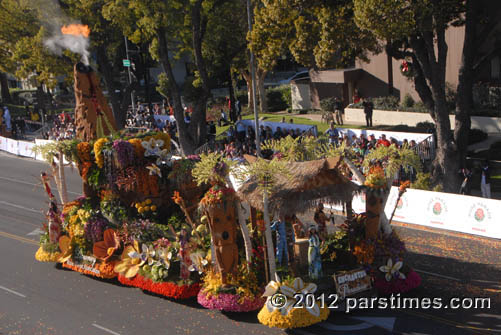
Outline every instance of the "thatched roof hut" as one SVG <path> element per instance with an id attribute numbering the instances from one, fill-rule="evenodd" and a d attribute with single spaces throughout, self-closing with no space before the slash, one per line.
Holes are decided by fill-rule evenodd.
<path id="1" fill-rule="evenodd" d="M 279 176 L 268 199 L 268 204 L 270 213 L 276 213 L 280 216 L 304 212 L 314 207 L 320 202 L 327 204 L 334 204 L 351 201 L 354 194 L 359 191 L 359 186 L 342 175 L 338 169 L 342 161 L 343 160 L 339 157 L 303 162 L 294 162 L 288 163 L 290 170 L 290 177 Z M 256 180 L 250 179 L 241 185 L 238 191 L 238 195 L 242 201 L 246 201 L 253 207 L 259 210 L 263 211 L 263 194 Z M 246 156 L 247 161 L 252 161 L 256 157 Z"/>

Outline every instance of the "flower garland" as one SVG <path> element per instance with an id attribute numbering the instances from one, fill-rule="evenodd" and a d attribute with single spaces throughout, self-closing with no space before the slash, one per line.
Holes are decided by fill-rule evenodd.
<path id="1" fill-rule="evenodd" d="M 74 271 L 79 272 L 84 274 L 106 279 L 111 279 L 116 277 L 118 275 L 114 271 L 114 263 L 98 263 L 93 266 L 84 264 L 80 264 L 74 263 L 70 260 L 69 260 L 61 264 L 63 267 Z"/>
<path id="2" fill-rule="evenodd" d="M 57 262 L 57 261 L 61 256 L 62 255 L 58 252 L 56 252 L 50 253 L 44 250 L 42 246 L 40 246 L 35 255 L 35 259 L 38 261 L 43 262 Z"/>
<path id="3" fill-rule="evenodd" d="M 99 138 L 94 144 L 94 149 L 95 159 L 96 163 L 101 170 L 104 166 L 104 157 L 102 152 L 103 146 L 109 141 L 105 138 Z"/>
<path id="4" fill-rule="evenodd" d="M 208 190 L 202 199 L 201 198 L 200 204 L 206 207 L 210 207 L 219 204 L 223 203 L 223 202 L 232 200 L 235 196 L 235 191 L 231 188 L 229 188 L 216 184 Z"/>
<path id="5" fill-rule="evenodd" d="M 200 289 L 200 283 L 196 282 L 191 284 L 179 285 L 173 282 L 164 282 L 156 283 L 149 279 L 137 274 L 136 276 L 130 279 L 124 276 L 120 275 L 118 277 L 119 282 L 123 284 L 128 286 L 137 287 L 143 290 L 154 293 L 164 296 L 176 299 L 187 299 L 195 296 L 199 293 Z"/>
<path id="6" fill-rule="evenodd" d="M 354 246 L 353 254 L 357 259 L 358 262 L 362 264 L 366 264 L 370 265 L 374 262 L 375 248 L 373 244 L 370 244 L 365 241 L 361 241 Z"/>
<path id="7" fill-rule="evenodd" d="M 264 305 L 265 299 L 259 296 L 256 296 L 252 298 L 244 297 L 242 300 L 239 295 L 233 294 L 221 293 L 217 296 L 206 294 L 202 291 L 200 291 L 197 297 L 197 300 L 199 304 L 208 309 L 215 309 L 223 311 L 232 312 L 248 312 L 260 309 Z"/>

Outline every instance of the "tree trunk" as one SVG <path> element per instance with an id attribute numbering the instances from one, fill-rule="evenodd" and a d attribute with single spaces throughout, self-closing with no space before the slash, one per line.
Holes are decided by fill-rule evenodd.
<path id="1" fill-rule="evenodd" d="M 236 204 L 237 204 L 238 218 L 244 242 L 245 249 L 246 255 L 247 267 L 250 267 L 249 266 L 252 261 L 252 244 L 251 242 L 249 230 L 247 226 L 246 221 L 241 203 L 237 201 Z"/>
<path id="2" fill-rule="evenodd" d="M 253 95 L 252 86 L 252 79 L 250 73 L 244 70 L 245 71 L 240 71 L 240 72 L 245 80 L 246 81 L 248 97 L 248 110 L 252 112 L 254 107 Z"/>
<path id="3" fill-rule="evenodd" d="M 228 83 L 230 107 L 229 113 L 231 122 L 235 122 L 236 120 L 235 101 L 236 101 L 232 78 L 231 66 L 228 69 L 228 78 L 229 82 Z"/>
<path id="4" fill-rule="evenodd" d="M 0 80 L 1 94 L 2 102 L 5 103 L 12 103 L 12 98 L 10 94 L 7 75 L 5 72 L 0 72 Z"/>
<path id="5" fill-rule="evenodd" d="M 169 82 L 169 92 L 171 93 L 172 105 L 176 122 L 181 149 L 181 153 L 186 156 L 194 153 L 197 147 L 189 132 L 188 125 L 184 120 L 184 112 L 181 101 L 181 95 L 179 87 L 175 79 L 169 56 L 168 45 L 165 31 L 162 29 L 158 29 L 157 32 L 159 54 L 159 58 Z"/>
<path id="6" fill-rule="evenodd" d="M 268 204 L 268 197 L 265 190 L 263 193 L 263 213 L 265 224 L 265 235 L 267 250 L 268 259 L 269 267 L 269 272 L 270 278 L 275 278 L 276 274 L 275 253 L 274 247 L 271 230 L 271 225 L 269 217 Z"/>
<path id="7" fill-rule="evenodd" d="M 447 54 L 448 48 L 445 39 L 445 32 L 446 26 L 435 27 L 436 37 L 434 36 L 433 31 L 424 32 L 420 38 L 414 36 L 410 39 L 410 43 L 413 50 L 420 69 L 429 84 L 433 100 L 433 108 L 430 113 L 436 125 L 437 145 L 436 156 L 431 168 L 433 184 L 440 184 L 445 192 L 457 192 L 459 184 L 457 147 L 453 141 L 453 136 L 449 116 L 449 111 L 446 103 L 445 86 L 445 78 Z M 425 96 L 422 101 L 430 98 Z"/>
<path id="8" fill-rule="evenodd" d="M 256 74 L 256 84 L 259 98 L 259 103 L 260 113 L 266 113 L 268 109 L 267 104 L 266 92 L 264 84 L 265 76 L 266 78 L 267 71 L 261 70 L 259 68 Z"/>
<path id="9" fill-rule="evenodd" d="M 102 76 L 108 92 L 108 97 L 110 101 L 114 118 L 118 129 L 123 129 L 125 125 L 126 120 L 126 116 L 128 105 L 128 103 L 126 109 L 122 109 L 122 106 L 118 95 L 116 92 L 117 88 L 114 81 L 113 69 L 107 56 L 104 46 L 99 46 L 96 51 L 97 61 L 99 72 Z M 130 94 L 128 100 L 126 101 L 130 101 Z"/>
<path id="10" fill-rule="evenodd" d="M 465 37 L 462 54 L 462 61 L 459 73 L 456 102 L 456 112 L 454 136 L 458 151 L 460 167 L 465 167 L 468 142 L 468 134 L 471 127 L 471 121 L 470 117 L 473 104 L 473 87 L 474 79 L 473 66 L 476 49 L 476 19 L 475 21 L 477 7 L 479 2 L 472 0 L 466 0 Z"/>

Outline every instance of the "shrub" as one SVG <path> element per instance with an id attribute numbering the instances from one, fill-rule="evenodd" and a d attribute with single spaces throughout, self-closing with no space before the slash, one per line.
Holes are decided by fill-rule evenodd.
<path id="1" fill-rule="evenodd" d="M 335 102 L 335 97 L 331 97 L 329 98 L 325 98 L 320 101 L 320 104 L 321 108 L 323 111 L 332 112 L 335 110 L 335 106 L 336 100 Z"/>
<path id="2" fill-rule="evenodd" d="M 374 106 L 375 109 L 386 110 L 397 110 L 399 106 L 399 98 L 398 98 L 394 96 L 382 96 L 384 97 L 379 97 L 373 98 L 373 102 Z"/>
<path id="3" fill-rule="evenodd" d="M 431 122 L 427 121 L 423 121 L 416 124 L 416 128 L 424 130 L 425 132 L 429 132 L 435 129 L 435 124 Z"/>
<path id="4" fill-rule="evenodd" d="M 416 182 L 412 183 L 410 188 L 413 189 L 427 190 L 431 190 L 431 175 L 430 173 L 426 173 L 418 172 L 417 175 Z"/>
<path id="5" fill-rule="evenodd" d="M 410 94 L 406 94 L 403 99 L 401 105 L 403 109 L 406 109 L 411 108 L 414 106 L 415 102 L 411 95 Z"/>
<path id="6" fill-rule="evenodd" d="M 268 106 L 268 110 L 271 112 L 274 112 L 286 110 L 292 106 L 290 89 L 290 85 L 285 85 L 274 88 L 270 88 L 266 90 L 266 94 Z"/>
<path id="7" fill-rule="evenodd" d="M 235 92 L 236 97 L 240 102 L 242 107 L 246 105 L 248 105 L 248 92 L 243 90 L 240 90 Z"/>

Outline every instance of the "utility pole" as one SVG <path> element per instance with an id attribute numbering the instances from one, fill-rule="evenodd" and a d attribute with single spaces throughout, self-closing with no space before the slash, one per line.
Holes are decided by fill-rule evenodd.
<path id="1" fill-rule="evenodd" d="M 131 86 L 131 102 L 133 114 L 135 114 L 135 108 L 134 91 Z M 130 62 L 128 44 L 128 41 L 126 36 L 124 36 L 126 52 L 126 56 L 128 61 Z M 130 63 L 129 64 L 128 69 L 129 85 L 133 86 L 132 85 L 132 76 Z"/>
<path id="2" fill-rule="evenodd" d="M 256 80 L 255 65 L 255 61 L 253 52 L 249 48 L 250 56 L 250 63 L 252 83 L 252 92 L 253 106 L 255 126 L 255 132 L 256 152 L 258 157 L 262 156 L 261 155 L 260 141 L 259 120 L 256 97 Z M 248 25 L 248 29 L 250 33 L 252 30 L 252 12 L 251 1 L 247 0 L 247 7 Z"/>

